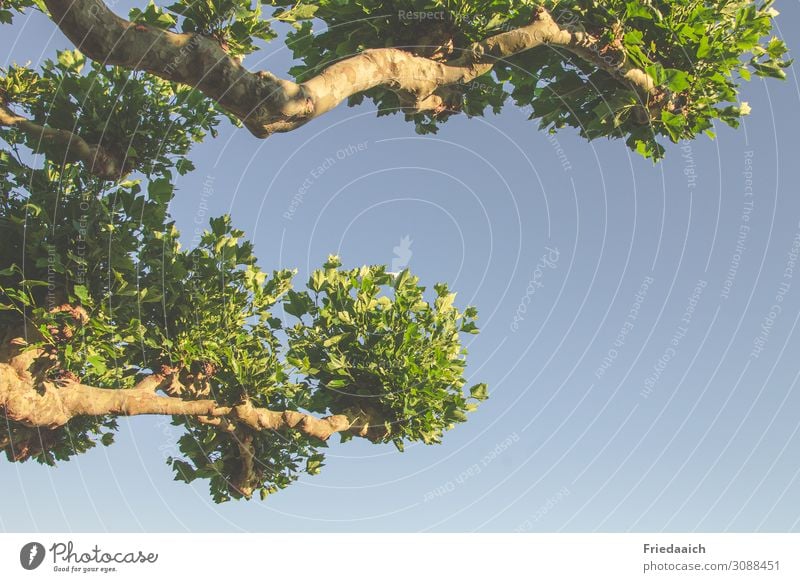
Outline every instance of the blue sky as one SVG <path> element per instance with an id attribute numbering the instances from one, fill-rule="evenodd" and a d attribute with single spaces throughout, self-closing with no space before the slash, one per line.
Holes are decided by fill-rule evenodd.
<path id="1" fill-rule="evenodd" d="M 491 398 L 438 447 L 411 446 L 401 455 L 392 447 L 356 442 L 331 447 L 325 469 L 267 500 L 213 505 L 204 486 L 175 483 L 164 458 L 175 452 L 175 429 L 162 419 L 123 419 L 115 446 L 96 449 L 52 470 L 33 465 L 0 464 L 0 481 L 11 503 L 0 509 L 0 531 L 789 531 L 800 524 L 799 358 L 800 268 L 792 263 L 800 245 L 798 82 L 792 69 L 786 82 L 755 80 L 743 89 L 753 112 L 739 131 L 718 127 L 718 139 L 668 146 L 666 160 L 657 166 L 629 152 L 622 142 L 586 142 L 569 129 L 550 137 L 538 130 L 525 111 L 509 105 L 499 116 L 451 119 L 436 136 L 419 136 L 399 116 L 376 118 L 370 106 L 338 109 L 292 133 L 261 140 L 229 126 L 194 151 L 196 171 L 180 179 L 172 211 L 188 245 L 197 224 L 226 211 L 249 234 L 264 268 L 297 267 L 301 278 L 335 252 L 348 264 L 405 264 L 426 282 L 448 281 L 461 303 L 479 307 L 482 334 L 469 337 L 469 380 L 489 383 Z M 21 19 L 0 38 L 5 63 L 41 60 L 70 45 L 48 20 L 36 15 Z M 246 60 L 249 67 L 284 74 L 292 60 L 284 44 L 274 43 Z M 779 34 L 794 48 L 800 4 L 780 4 Z"/>

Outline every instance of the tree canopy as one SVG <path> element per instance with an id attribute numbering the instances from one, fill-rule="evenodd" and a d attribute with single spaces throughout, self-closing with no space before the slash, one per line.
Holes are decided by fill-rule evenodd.
<path id="1" fill-rule="evenodd" d="M 530 106 L 532 120 L 547 132 L 570 126 L 586 138 L 620 138 L 640 155 L 657 160 L 665 154 L 664 144 L 712 134 L 715 119 L 735 127 L 750 108 L 739 96 L 741 82 L 756 76 L 784 78 L 786 45 L 772 34 L 773 4 L 738 0 L 468 0 L 318 0 L 314 1 L 188 0 L 137 7 L 125 19 L 100 0 L 2 0 L 0 22 L 9 26 L 25 9 L 45 12 L 75 46 L 36 66 L 12 65 L 0 72 L 0 256 L 0 447 L 11 461 L 33 460 L 50 465 L 96 446 L 111 445 L 119 416 L 168 414 L 183 431 L 177 456 L 169 460 L 179 480 L 208 479 L 215 501 L 269 494 L 290 484 L 304 471 L 315 475 L 323 465 L 326 442 L 336 432 L 344 441 L 357 437 L 376 443 L 437 442 L 488 394 L 484 383 L 466 387 L 463 334 L 477 333 L 475 307 L 459 308 L 445 283 L 426 290 L 410 272 L 390 273 L 382 265 L 346 269 L 335 255 L 298 286 L 293 271 L 262 271 L 251 245 L 226 216 L 215 218 L 192 248 L 183 248 L 168 209 L 176 178 L 194 169 L 189 150 L 223 123 L 242 125 L 258 138 L 295 130 L 344 102 L 355 107 L 370 99 L 379 116 L 402 113 L 420 134 L 435 132 L 453 115 L 482 116 L 510 105 Z M 289 79 L 246 68 L 247 56 L 280 36 L 296 59 Z"/>
<path id="2" fill-rule="evenodd" d="M 461 112 L 473 116 L 499 111 L 510 102 L 532 106 L 531 118 L 548 131 L 571 125 L 587 138 L 624 138 L 628 146 L 650 158 L 663 156 L 662 138 L 674 142 L 710 132 L 715 118 L 734 126 L 750 110 L 739 98 L 740 83 L 753 75 L 784 78 L 786 45 L 770 35 L 776 11 L 769 0 L 762 3 L 745 0 L 611 0 L 485 0 L 319 1 L 183 0 L 162 7 L 153 3 L 132 11 L 126 21 L 99 0 L 8 0 L 0 18 L 10 22 L 15 11 L 31 5 L 49 13 L 62 32 L 90 57 L 99 63 L 137 70 L 198 89 L 227 114 L 259 137 L 293 130 L 344 102 L 355 106 L 368 98 L 376 104 L 379 115 L 403 112 L 420 133 L 434 132 L 451 115 Z M 281 79 L 267 71 L 249 71 L 242 59 L 276 37 L 275 23 L 290 23 L 294 30 L 283 36 L 298 64 L 290 70 L 295 79 Z"/>

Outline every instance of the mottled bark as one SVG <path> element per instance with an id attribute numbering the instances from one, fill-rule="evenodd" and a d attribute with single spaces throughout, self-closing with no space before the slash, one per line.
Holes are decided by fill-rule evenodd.
<path id="1" fill-rule="evenodd" d="M 46 372 L 53 369 L 54 361 L 40 348 L 28 348 L 24 339 L 17 338 L 5 343 L 0 351 L 0 411 L 7 419 L 28 427 L 52 430 L 66 425 L 71 419 L 82 416 L 119 416 L 164 415 L 197 417 L 199 421 L 232 431 L 241 426 L 254 431 L 271 430 L 294 430 L 325 441 L 334 433 L 345 432 L 377 441 L 385 432 L 383 420 L 374 414 L 370 416 L 361 411 L 354 411 L 351 416 L 339 414 L 322 418 L 298 411 L 275 411 L 245 403 L 233 407 L 221 405 L 213 399 L 187 400 L 157 393 L 174 382 L 174 377 L 154 374 L 145 378 L 132 388 L 104 388 L 85 385 L 72 379 L 48 380 Z"/>
<path id="2" fill-rule="evenodd" d="M 621 82 L 635 89 L 644 96 L 652 95 L 656 88 L 652 78 L 644 71 L 637 68 L 628 61 L 621 43 L 605 44 L 597 37 L 585 31 L 557 23 L 547 11 L 540 8 L 535 22 L 527 26 L 512 30 L 489 38 L 475 45 L 473 51 L 477 53 L 476 59 L 484 59 L 488 56 L 494 59 L 503 59 L 541 44 L 545 44 L 562 51 L 575 56 L 605 71 Z"/>
<path id="3" fill-rule="evenodd" d="M 240 119 L 255 134 L 263 137 L 283 127 L 294 119 L 307 116 L 313 108 L 312 101 L 305 95 L 301 86 L 291 81 L 281 80 L 266 72 L 252 73 L 225 52 L 216 40 L 194 33 L 174 33 L 144 24 L 136 24 L 117 16 L 100 0 L 45 0 L 52 19 L 62 31 L 84 54 L 101 63 L 136 70 L 143 70 L 163 78 L 195 87 Z"/>
<path id="4" fill-rule="evenodd" d="M 342 415 L 338 415 L 320 418 L 297 411 L 285 411 L 281 412 L 255 407 L 248 403 L 236 406 L 228 413 L 234 419 L 255 430 L 279 430 L 285 428 L 290 428 L 325 441 L 334 433 L 348 431 L 351 425 L 350 419 Z"/>
<path id="5" fill-rule="evenodd" d="M 421 112 L 438 112 L 447 106 L 447 96 L 441 89 L 464 84 L 491 70 L 495 62 L 542 45 L 551 45 L 607 71 L 621 81 L 645 94 L 654 92 L 653 80 L 645 73 L 629 65 L 624 58 L 609 58 L 608 48 L 590 34 L 561 26 L 543 9 L 529 25 L 488 37 L 449 61 L 438 61 L 393 48 L 369 49 L 333 64 L 302 84 L 280 79 L 267 72 L 250 72 L 224 51 L 216 40 L 191 33 L 180 34 L 141 24 L 135 24 L 117 16 L 101 0 L 45 0 L 53 20 L 77 47 L 95 61 L 149 72 L 163 78 L 193 86 L 214 100 L 242 121 L 255 136 L 266 137 L 273 133 L 290 131 L 335 107 L 349 97 L 375 87 L 387 87 L 397 92 L 406 108 Z"/>

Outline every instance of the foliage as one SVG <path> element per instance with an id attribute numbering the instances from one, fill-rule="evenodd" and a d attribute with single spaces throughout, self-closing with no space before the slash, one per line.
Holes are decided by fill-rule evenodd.
<path id="1" fill-rule="evenodd" d="M 298 63 L 289 71 L 299 81 L 306 80 L 334 62 L 370 48 L 396 47 L 443 62 L 461 56 L 481 39 L 531 23 L 540 8 L 546 8 L 561 26 L 589 33 L 601 41 L 594 63 L 548 47 L 526 51 L 497 63 L 492 71 L 459 88 L 449 111 L 433 113 L 405 113 L 420 133 L 436 132 L 451 113 L 460 110 L 471 116 L 497 113 L 510 104 L 529 110 L 531 119 L 550 132 L 569 125 L 589 140 L 600 137 L 624 139 L 629 147 L 646 157 L 658 159 L 664 155 L 663 139 L 675 142 L 692 139 L 702 133 L 714 138 L 713 123 L 717 119 L 735 128 L 750 106 L 739 98 L 740 83 L 755 76 L 785 78 L 787 45 L 771 35 L 772 19 L 778 14 L 769 1 L 740 0 L 494 0 L 271 0 L 262 2 L 272 14 L 265 18 L 258 0 L 179 0 L 162 8 L 151 2 L 143 9 L 133 9 L 131 19 L 171 30 L 199 33 L 216 38 L 232 56 L 243 57 L 277 36 L 275 23 L 285 23 L 294 27 L 284 37 Z M 658 88 L 647 98 L 606 70 L 622 64 L 646 71 Z M 377 87 L 351 97 L 350 105 L 359 105 L 366 96 L 376 103 L 379 116 L 401 111 L 399 97 L 388 87 Z M 13 11 L 31 5 L 33 0 L 12 0 L 0 14 L 0 20 L 10 21 Z"/>
<path id="2" fill-rule="evenodd" d="M 460 333 L 477 333 L 474 307 L 461 312 L 453 306 L 455 295 L 444 285 L 436 285 L 436 299 L 432 304 L 425 300 L 417 278 L 404 271 L 396 276 L 387 274 L 383 266 L 341 271 L 338 257 L 330 257 L 324 268 L 313 272 L 305 292 L 288 291 L 285 311 L 301 320 L 286 330 L 289 340 L 288 360 L 305 379 L 303 383 L 304 407 L 312 411 L 341 413 L 362 406 L 379 410 L 386 423 L 386 439 L 392 439 L 401 450 L 403 441 L 421 440 L 428 444 L 439 442 L 443 431 L 466 419 L 466 412 L 475 408 L 463 395 L 464 352 L 460 342 Z M 380 292 L 391 286 L 393 298 Z"/>
<path id="3" fill-rule="evenodd" d="M 530 23 L 538 5 L 548 9 L 559 24 L 588 32 L 604 40 L 609 52 L 597 55 L 610 66 L 624 62 L 610 50 L 621 45 L 625 61 L 646 71 L 654 80 L 665 105 L 658 115 L 644 122 L 635 114 L 642 98 L 599 67 L 555 49 L 529 50 L 497 64 L 492 71 L 464 87 L 463 108 L 470 115 L 483 115 L 485 111 L 499 112 L 510 97 L 517 107 L 530 108 L 530 117 L 550 131 L 566 126 L 576 127 L 585 138 L 625 138 L 628 146 L 644 156 L 657 159 L 665 152 L 657 137 L 662 136 L 676 143 L 705 132 L 713 138 L 712 125 L 716 118 L 735 128 L 749 109 L 738 97 L 740 82 L 750 80 L 751 75 L 785 78 L 787 46 L 779 38 L 769 37 L 776 12 L 770 0 L 761 4 L 746 0 L 715 0 L 701 3 L 694 0 L 546 0 L 497 0 L 479 1 L 419 0 L 343 2 L 339 0 L 316 0 L 316 9 L 298 17 L 297 31 L 289 35 L 289 44 L 301 63 L 292 70 L 301 80 L 320 71 L 326 64 L 371 47 L 400 46 L 423 54 L 447 46 L 446 53 L 456 56 L 484 37 Z M 379 114 L 398 111 L 397 97 L 382 87 L 366 93 L 379 106 Z M 420 133 L 436 132 L 441 121 L 428 116 L 410 115 Z M 313 34 L 314 18 L 327 26 L 321 34 Z M 273 0 L 280 10 L 293 5 L 289 0 Z M 433 18 L 415 19 L 406 14 L 434 14 Z M 360 103 L 363 95 L 350 100 L 353 105 Z"/>
<path id="4" fill-rule="evenodd" d="M 177 2 L 163 9 L 157 6 L 151 1 L 144 10 L 133 9 L 130 15 L 132 20 L 149 24 L 166 29 L 177 29 L 176 24 L 180 19 L 180 31 L 199 33 L 217 39 L 222 47 L 233 56 L 240 57 L 256 51 L 255 40 L 268 41 L 274 39 L 276 35 L 268 21 L 262 18 L 261 4 L 257 1 L 245 0 L 201 0 L 188 2 Z"/>
<path id="5" fill-rule="evenodd" d="M 142 72 L 130 72 L 92 62 L 87 66 L 85 57 L 75 49 L 58 52 L 57 61 L 45 60 L 39 73 L 27 67 L 12 65 L 0 79 L 0 98 L 15 106 L 31 120 L 39 124 L 69 130 L 90 143 L 98 145 L 123 163 L 127 171 L 135 169 L 149 176 L 167 176 L 173 167 L 182 174 L 193 166 L 186 156 L 192 144 L 201 141 L 207 133 L 216 134 L 219 117 L 216 105 L 194 89 L 166 81 Z M 63 148 L 28 136 L 14 129 L 2 129 L 0 135 L 10 143 L 19 143 L 59 164 L 64 161 Z"/>
<path id="6" fill-rule="evenodd" d="M 87 62 L 78 51 L 64 51 L 37 69 L 16 64 L 0 72 L 0 104 L 42 126 L 70 132 L 121 161 L 125 178 L 114 182 L 96 177 L 61 148 L 12 126 L 0 126 L 0 326 L 11 331 L 26 320 L 39 331 L 38 345 L 58 360 L 53 376 L 75 377 L 90 385 L 126 389 L 152 372 L 167 369 L 181 377 L 182 392 L 172 395 L 189 400 L 209 397 L 225 407 L 247 402 L 262 408 L 382 419 L 385 430 L 371 440 L 394 443 L 401 451 L 405 442 L 436 443 L 488 394 L 483 383 L 465 389 L 463 334 L 477 333 L 475 308 L 458 309 L 446 284 L 427 291 L 411 273 L 390 274 L 380 266 L 347 269 L 333 256 L 298 289 L 291 270 L 264 271 L 257 265 L 252 246 L 225 216 L 211 220 L 208 230 L 188 250 L 179 244 L 179 234 L 168 212 L 175 176 L 192 170 L 190 147 L 214 132 L 223 114 L 218 105 L 194 89 L 138 72 Z M 405 114 L 421 133 L 434 132 L 457 109 L 473 117 L 512 106 L 530 109 L 530 118 L 549 131 L 574 126 L 585 138 L 620 138 L 641 155 L 658 160 L 664 153 L 663 140 L 678 141 L 712 133 L 715 119 L 735 127 L 750 108 L 739 96 L 740 84 L 755 76 L 784 78 L 787 46 L 772 35 L 773 3 L 738 0 L 333 0 L 177 0 L 168 5 L 149 4 L 130 13 L 133 22 L 213 37 L 232 58 L 241 59 L 277 37 L 281 29 L 296 61 L 290 73 L 302 83 L 334 62 L 371 48 L 394 47 L 441 62 L 457 59 L 486 37 L 529 24 L 543 7 L 563 26 L 597 38 L 595 58 L 581 58 L 553 47 L 541 47 L 511 56 L 468 85 L 448 88 L 455 96 L 451 111 Z M 207 479 L 216 502 L 242 495 L 228 486 L 242 466 L 239 436 L 189 417 L 172 419 L 183 432 L 170 463 L 181 481 Z M 304 471 L 315 475 L 323 465 L 325 443 L 296 431 L 251 433 L 257 489 L 263 496 L 289 485 Z M 72 419 L 67 426 L 37 433 L 39 445 L 7 454 L 14 460 L 34 459 L 49 465 L 113 440 L 116 420 L 110 417 Z M 400 111 L 398 95 L 385 86 L 353 96 L 350 106 L 371 98 L 381 116 Z M 42 0 L 2 0 L 0 23 L 10 23 L 16 14 L 31 8 L 47 12 Z M 657 87 L 646 95 L 613 72 L 633 67 L 646 72 Z M 30 439 L 26 427 L 10 421 L 0 428 L 0 439 Z M 80 304 L 88 313 L 88 320 L 78 324 L 69 311 Z"/>
<path id="7" fill-rule="evenodd" d="M 36 7 L 43 11 L 44 5 L 38 0 L 4 0 L 0 5 L 0 24 L 8 24 L 12 23 L 15 13 L 19 13 L 24 12 L 27 8 Z"/>
<path id="8" fill-rule="evenodd" d="M 400 447 L 408 441 L 438 442 L 442 431 L 465 419 L 486 390 L 478 386 L 471 397 L 464 393 L 464 354 L 458 335 L 476 332 L 474 307 L 461 312 L 453 306 L 454 295 L 439 285 L 430 303 L 416 278 L 405 272 L 394 278 L 382 266 L 344 270 L 338 258 L 331 256 L 322 270 L 313 272 L 306 289 L 293 290 L 294 271 L 264 272 L 257 264 L 252 245 L 226 216 L 213 219 L 191 249 L 183 248 L 167 208 L 175 193 L 174 174 L 191 170 L 188 154 L 191 144 L 213 131 L 217 114 L 195 92 L 148 76 L 94 65 L 87 69 L 80 54 L 67 50 L 54 62 L 45 62 L 40 72 L 13 66 L 0 81 L 5 97 L 39 123 L 71 127 L 109 147 L 126 147 L 134 173 L 129 179 L 112 183 L 90 175 L 82 163 L 70 161 L 13 128 L 0 128 L 0 138 L 8 146 L 0 151 L 0 235 L 6 243 L 0 250 L 0 329 L 15 329 L 25 317 L 42 335 L 38 344 L 59 360 L 52 377 L 74 376 L 89 385 L 126 389 L 154 370 L 175 369 L 189 390 L 177 396 L 186 399 L 212 398 L 225 407 L 245 402 L 273 410 L 305 410 L 325 415 L 356 406 L 369 407 L 388 422 L 387 438 Z M 175 417 L 172 422 L 183 429 L 171 462 L 179 481 L 209 480 L 212 498 L 219 502 L 242 495 L 228 486 L 242 466 L 237 436 L 187 417 Z M 253 435 L 258 490 L 263 497 L 291 484 L 303 471 L 315 475 L 323 465 L 326 443 L 294 431 L 263 431 Z M 38 433 L 43 445 L 29 456 L 49 465 L 113 440 L 116 420 L 111 417 L 73 419 L 66 427 Z M 90 318 L 78 326 L 60 306 L 83 306 Z M 25 428 L 12 422 L 0 428 L 0 437 L 19 438 Z"/>

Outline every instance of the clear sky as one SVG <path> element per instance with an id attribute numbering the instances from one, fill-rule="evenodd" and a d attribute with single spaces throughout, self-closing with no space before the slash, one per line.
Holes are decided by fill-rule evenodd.
<path id="1" fill-rule="evenodd" d="M 436 136 L 420 136 L 398 116 L 377 119 L 371 107 L 340 108 L 294 132 L 261 141 L 226 124 L 218 137 L 195 148 L 196 171 L 179 179 L 173 213 L 189 245 L 197 224 L 228 211 L 252 239 L 263 268 L 298 267 L 301 280 L 330 253 L 339 253 L 347 266 L 376 263 L 410 267 L 425 282 L 447 281 L 458 293 L 458 303 L 478 306 L 482 334 L 469 337 L 469 380 L 489 383 L 491 397 L 468 421 L 446 435 L 443 446 L 410 446 L 400 455 L 392 445 L 332 444 L 325 469 L 264 501 L 213 504 L 204 485 L 177 484 L 164 460 L 175 450 L 176 429 L 162 418 L 122 419 L 116 445 L 94 450 L 54 469 L 0 462 L 0 482 L 7 501 L 0 509 L 0 531 L 787 531 L 800 529 L 800 263 L 792 265 L 800 246 L 799 84 L 792 69 L 786 82 L 755 80 L 743 89 L 753 112 L 739 131 L 719 126 L 717 139 L 668 146 L 666 161 L 656 166 L 630 152 L 621 141 L 586 142 L 569 129 L 549 138 L 511 104 L 498 116 L 451 119 Z M 2 28 L 0 62 L 38 62 L 71 45 L 46 18 L 34 14 Z M 277 41 L 245 61 L 249 67 L 284 74 L 292 59 L 286 46 Z M 779 32 L 792 50 L 799 40 L 800 3 L 780 2 Z M 126 13 L 128 0 L 114 6 Z"/>

